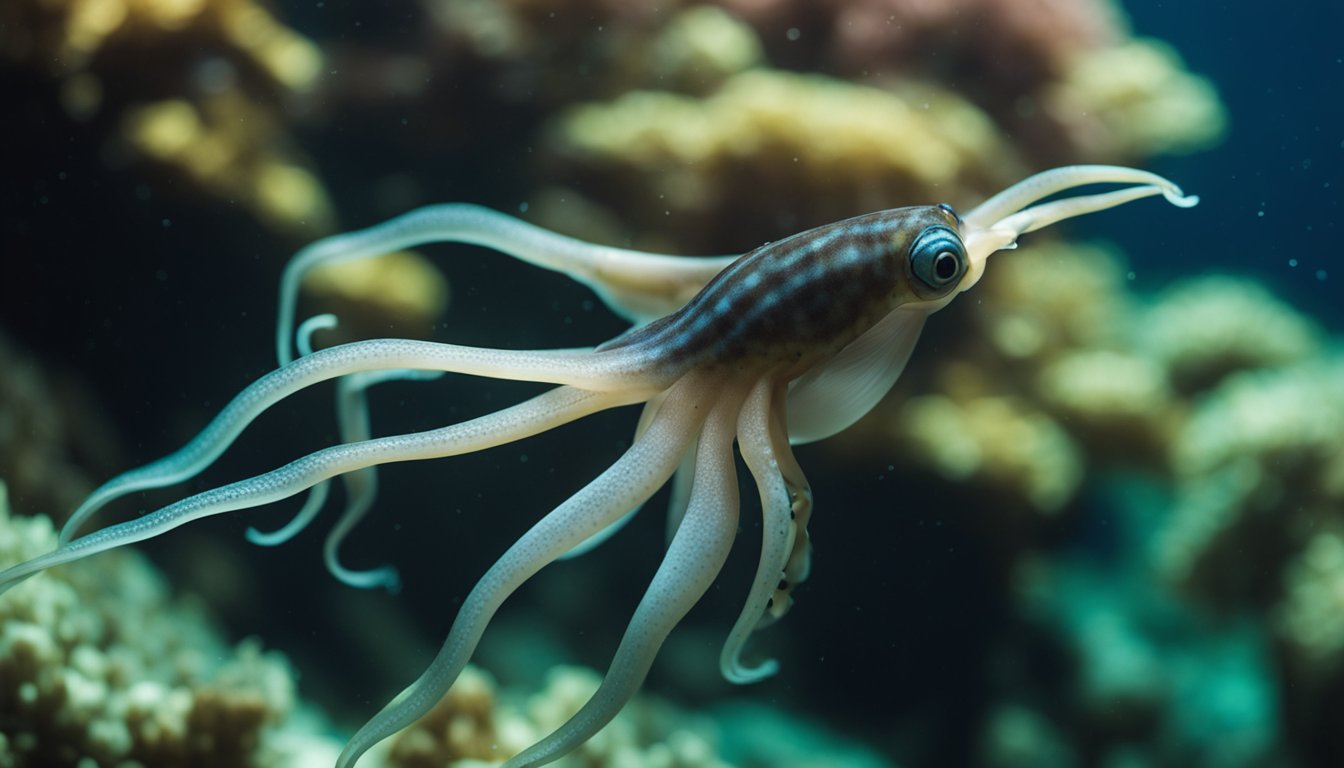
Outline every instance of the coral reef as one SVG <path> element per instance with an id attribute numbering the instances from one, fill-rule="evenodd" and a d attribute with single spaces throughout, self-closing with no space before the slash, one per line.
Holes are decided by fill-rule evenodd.
<path id="1" fill-rule="evenodd" d="M 317 45 L 285 26 L 254 0 L 215 0 L 211 2 L 166 2 L 162 0 L 80 0 L 64 4 L 23 0 L 0 8 L 0 57 L 52 85 L 71 119 L 103 125 L 137 156 L 159 163 L 200 191 L 221 200 L 241 202 L 280 232 L 303 237 L 323 232 L 333 224 L 325 192 L 289 135 L 278 104 L 313 89 L 324 59 Z"/>
<path id="2" fill-rule="evenodd" d="M 934 189 L 941 200 L 965 201 L 977 190 L 1001 185 L 1016 169 L 1000 163 L 1007 151 L 988 120 L 975 108 L 949 92 L 906 88 L 904 93 L 856 85 L 822 77 L 752 69 L 732 77 L 704 100 L 666 92 L 635 91 L 609 103 L 578 106 L 558 122 L 554 143 L 572 178 L 596 189 L 627 190 L 622 212 L 640 230 L 657 231 L 659 220 L 671 216 L 692 230 L 679 236 L 676 246 L 703 253 L 717 242 L 744 242 L 743 222 L 771 221 L 782 211 L 806 211 L 807 221 L 792 223 L 795 228 L 835 220 L 853 212 L 884 207 L 887 201 L 924 199 Z M 775 192 L 767 197 L 756 194 L 764 185 Z"/>
<path id="3" fill-rule="evenodd" d="M 530 220 L 603 240 L 685 253 L 742 249 L 853 213 L 915 202 L 970 203 L 1038 165 L 1132 160 L 1211 145 L 1227 123 L 1213 87 L 1161 42 L 1132 38 L 1119 7 L 1105 0 L 823 0 L 729 0 L 718 6 L 602 0 L 392 0 L 377 11 L 329 3 L 275 13 L 259 0 L 20 0 L 0 6 L 0 53 L 31 103 L 51 102 L 99 166 L 70 173 L 120 173 L 164 181 L 152 194 L 195 208 L 201 224 L 250 218 L 262 225 L 225 249 L 174 250 L 152 262 L 149 239 L 127 241 L 119 259 L 145 258 L 155 271 L 183 255 L 216 259 L 202 269 L 252 268 L 258 292 L 234 301 L 256 316 L 273 301 L 271 272 L 298 241 L 344 223 L 356 227 L 427 202 L 462 199 L 520 211 Z M 817 451 L 890 455 L 906 508 L 967 511 L 950 518 L 1004 559 L 1008 613 L 1048 640 L 1059 677 L 1024 673 L 978 716 L 979 755 L 987 765 L 1166 764 L 1270 762 L 1285 729 L 1339 721 L 1341 521 L 1341 365 L 1318 360 L 1331 341 L 1296 309 L 1247 279 L 1204 278 L 1139 296 L 1113 248 L 1033 242 L 995 259 L 973 301 L 942 314 L 884 409 Z M 199 734 L 215 734 L 211 755 L 276 763 L 294 690 L 285 670 L 251 644 L 231 650 L 182 618 L 193 615 L 126 553 L 26 583 L 0 600 L 0 710 L 26 719 L 5 727 L 0 763 L 136 760 L 147 766 L 202 756 Z M 69 510 L 88 487 L 82 466 L 112 464 L 90 409 L 8 349 L 0 351 L 0 472 L 21 510 Z M 468 675 L 429 718 L 400 736 L 386 759 L 393 765 L 481 765 L 553 724 L 592 676 L 569 669 L 532 703 L 502 695 L 483 673 Z M 342 317 L 342 334 L 428 334 L 447 297 L 444 280 L 414 255 L 312 276 L 307 298 Z M 787 765 L 732 746 L 750 724 L 716 712 L 724 738 L 641 706 L 585 752 L 581 765 Z M 1129 520 L 1123 561 L 1107 570 L 1069 560 L 1059 541 L 1117 536 L 1111 520 Z M 35 522 L 0 525 L 3 563 L 49 545 L 50 532 Z M 1134 473 L 1160 490 L 1108 515 L 1113 473 Z M 78 212 L 99 239 L 123 237 L 126 209 L 99 204 Z M 58 287 L 113 310 L 123 300 L 70 273 Z M 1032 663 L 1010 627 L 992 638 L 1005 668 Z M 792 665 L 798 691 L 832 688 L 830 666 Z M 31 135 L 56 135 L 49 112 L 31 107 L 17 126 Z M 1259 630 L 1172 616 L 1197 609 L 1262 623 Z M 1245 735 L 1219 754 L 1197 716 Z M 184 417 L 167 404 L 164 414 L 133 414 L 149 435 Z M 143 401 L 172 404 L 184 389 L 173 381 Z M 163 347 L 212 342 L 198 326 Z M 770 745 L 802 729 L 789 722 L 760 737 Z M 832 631 L 797 621 L 786 628 L 797 637 Z M 288 756 L 331 754 L 328 744 L 290 749 Z M 1284 695 L 1285 723 L 1274 717 L 1275 690 Z"/>
<path id="4" fill-rule="evenodd" d="M 314 305 L 339 317 L 339 333 L 344 341 L 387 334 L 390 327 L 397 336 L 424 337 L 430 335 L 430 326 L 442 315 L 449 302 L 449 287 L 441 271 L 422 256 L 414 252 L 402 251 L 371 259 L 323 266 L 304 276 L 303 289 Z"/>
<path id="5" fill-rule="evenodd" d="M 982 748 L 989 764 L 1012 765 L 1053 755 L 1128 749 L 1149 763 L 1195 754 L 1200 764 L 1251 765 L 1278 758 L 1290 730 L 1323 729 L 1339 712 L 1334 692 L 1344 677 L 1344 635 L 1338 622 L 1344 543 L 1344 362 L 1315 323 L 1253 281 L 1220 275 L 1182 281 L 1150 297 L 1133 293 L 1118 255 L 1096 247 L 1047 244 L 995 259 L 962 323 L 974 332 L 951 333 L 939 355 L 913 370 L 876 419 L 836 439 L 861 441 L 848 450 L 894 449 L 913 474 L 924 468 L 939 477 L 931 498 L 961 498 L 963 506 L 994 517 L 976 526 L 979 535 L 1015 542 L 1006 555 L 1019 613 L 1068 651 L 1076 672 L 1052 683 L 1015 680 L 1005 686 L 1014 693 L 984 725 Z M 1191 718 L 1192 707 L 1241 736 L 1234 741 L 1210 741 Z M 1103 546 L 1081 535 L 1060 551 L 1060 525 L 1107 528 Z M 1080 703 L 1071 715 L 1037 707 L 1033 701 L 1063 695 Z M 1010 669 L 1042 651 L 1000 648 Z M 1195 679 L 1227 689 L 1223 704 L 1190 686 Z M 1295 719 L 1289 723 L 1277 718 L 1280 695 Z M 1211 610 L 1217 621 L 1190 609 L 1193 603 Z M 1062 736 L 1082 731 L 1091 741 Z"/>
<path id="6" fill-rule="evenodd" d="M 96 408 L 88 392 L 74 381 L 44 372 L 37 362 L 22 352 L 0 330 L 0 477 L 5 478 L 15 505 L 25 512 L 73 509 L 95 485 L 88 473 L 92 468 L 107 474 L 115 466 L 118 454 L 111 428 Z"/>
<path id="7" fill-rule="evenodd" d="M 559 726 L 582 707 L 599 685 L 601 677 L 591 670 L 575 667 L 559 667 L 550 671 L 545 689 L 518 704 L 497 701 L 497 687 L 488 673 L 470 667 L 431 712 L 393 739 L 386 758 L 389 768 L 463 768 L 495 762 L 522 750 Z M 689 717 L 642 696 L 592 739 L 554 764 L 560 768 L 595 766 L 615 768 L 732 768 L 718 757 L 711 738 L 712 730 L 707 719 Z"/>
<path id="8" fill-rule="evenodd" d="M 1188 152 L 1215 144 L 1225 130 L 1227 118 L 1210 81 L 1186 72 L 1179 56 L 1166 45 L 1150 40 L 1131 40 L 1122 44 L 1081 53 L 1066 70 L 1062 79 L 1049 85 L 1038 99 L 1042 112 L 1064 136 L 1064 144 L 1077 156 L 1099 161 L 1115 161 L 1161 153 Z"/>
<path id="9" fill-rule="evenodd" d="M 285 660 L 249 639 L 230 649 L 191 604 L 171 599 L 165 581 L 136 552 L 116 552 L 88 564 L 55 570 L 0 596 L 0 766 L 120 765 L 132 761 L 141 766 L 195 765 L 224 767 L 294 765 L 298 755 L 335 755 L 331 743 L 300 731 L 277 735 L 295 708 L 294 676 Z M 56 538 L 49 519 L 11 517 L 0 484 L 0 562 L 17 562 L 53 549 Z"/>

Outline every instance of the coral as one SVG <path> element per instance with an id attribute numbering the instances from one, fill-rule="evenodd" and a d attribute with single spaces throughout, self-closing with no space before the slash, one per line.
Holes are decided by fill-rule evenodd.
<path id="1" fill-rule="evenodd" d="M 1336 519 L 1344 505 L 1344 358 L 1311 359 L 1289 367 L 1245 371 L 1232 376 L 1197 401 L 1193 413 L 1173 445 L 1172 468 L 1178 492 L 1171 519 L 1154 552 L 1160 568 L 1174 581 L 1191 581 L 1192 589 L 1218 601 L 1262 603 L 1275 595 L 1278 586 L 1236 566 L 1250 557 L 1264 565 L 1283 564 L 1288 554 L 1301 548 L 1310 529 L 1323 520 Z"/>
<path id="2" fill-rule="evenodd" d="M 66 3 L 25 2 L 7 5 L 5 37 L 0 39 L 0 46 L 10 58 L 36 61 L 62 75 L 86 74 L 118 48 L 160 44 L 167 35 L 179 35 L 182 40 L 210 40 L 289 89 L 310 87 L 321 67 L 321 54 L 312 43 L 280 24 L 261 6 L 250 0 L 190 0 L 181 3 L 170 0 L 76 0 Z"/>
<path id="3" fill-rule="evenodd" d="M 1065 353 L 1044 366 L 1036 383 L 1041 402 L 1084 439 L 1097 438 L 1089 447 L 1094 452 L 1108 451 L 1133 456 L 1153 455 L 1162 456 L 1171 437 L 1171 426 L 1179 423 L 1181 415 L 1168 381 L 1167 372 L 1153 360 L 1139 355 L 1103 349 Z"/>
<path id="4" fill-rule="evenodd" d="M 794 0 L 731 0 L 728 6 L 752 23 L 768 43 L 770 59 L 798 68 L 829 72 L 862 82 L 920 81 L 937 83 L 960 93 L 985 111 L 1025 158 L 1039 164 L 1102 160 L 1130 160 L 1156 152 L 1185 151 L 1207 146 L 1221 136 L 1226 119 L 1209 80 L 1186 73 L 1175 53 L 1155 42 L 1129 40 L 1121 12 L 1108 0 L 959 0 L 933 3 L 916 0 L 869 0 L 817 3 Z"/>
<path id="5" fill-rule="evenodd" d="M 117 451 L 111 428 L 94 407 L 90 397 L 78 383 L 43 371 L 37 362 L 17 349 L 4 334 L 0 332 L 0 477 L 7 478 L 8 486 L 17 506 L 25 511 L 72 510 L 95 485 L 87 475 L 91 468 L 106 472 L 116 463 Z"/>
<path id="6" fill-rule="evenodd" d="M 1138 323 L 1142 350 L 1171 372 L 1172 381 L 1184 392 L 1197 392 L 1236 371 L 1280 366 L 1300 361 L 1319 354 L 1322 333 L 1314 323 L 1252 279 L 1226 276 L 1208 276 L 1181 281 L 1162 291 Z"/>
<path id="7" fill-rule="evenodd" d="M 1337 524 L 1329 529 L 1314 533 L 1303 548 L 1289 563 L 1285 571 L 1285 597 L 1276 610 L 1277 628 L 1289 646 L 1294 657 L 1304 663 L 1303 677 L 1320 680 L 1328 672 L 1337 672 L 1344 663 L 1344 532 Z"/>
<path id="8" fill-rule="evenodd" d="M 1003 507 L 1027 507 L 1043 513 L 1055 513 L 1075 495 L 1082 478 L 1083 462 L 1076 444 L 1056 422 L 1011 398 L 978 397 L 962 402 L 935 394 L 911 399 L 901 406 L 893 428 L 895 436 L 912 465 L 927 465 L 952 482 L 975 484 L 996 495 Z"/>
<path id="9" fill-rule="evenodd" d="M 1117 41 L 1124 31 L 1116 11 L 1104 0 L 960 0 L 932 3 L 915 0 L 870 0 L 856 3 L 834 0 L 828 4 L 835 14 L 829 53 L 843 72 L 890 71 L 939 79 L 987 99 L 1004 100 L 1031 91 L 1060 72 L 1072 56 Z M 975 82 L 983 74 L 990 78 Z"/>
<path id="10" fill-rule="evenodd" d="M 927 88 L 896 93 L 822 77 L 752 69 L 732 77 L 704 100 L 668 92 L 635 91 L 612 102 L 576 107 L 558 123 L 551 143 L 578 179 L 591 178 L 598 187 L 645 190 L 624 205 L 647 230 L 671 214 L 704 241 L 687 247 L 705 249 L 756 222 L 755 230 L 779 220 L 780 211 L 803 210 L 818 223 L 905 200 L 945 199 L 959 202 L 971 197 L 974 190 L 995 186 L 1010 168 L 995 164 L 1006 152 L 991 124 L 978 110 L 950 93 Z M 762 187 L 773 190 L 769 197 L 757 194 Z M 743 242 L 743 234 L 726 238 Z"/>
<path id="11" fill-rule="evenodd" d="M 659 87 L 701 92 L 714 88 L 724 77 L 760 63 L 765 58 L 754 30 L 727 12 L 711 5 L 630 3 L 595 0 L 584 2 L 536 2 L 532 0 L 469 0 L 457 3 L 426 3 L 424 10 L 431 23 L 433 48 L 455 51 L 453 59 L 431 53 L 436 66 L 454 69 L 471 68 L 492 84 L 493 98 L 505 103 L 530 102 L 557 108 L 575 100 L 608 97 L 636 88 Z"/>
<path id="12" fill-rule="evenodd" d="M 192 605 L 171 599 L 165 582 L 136 552 L 115 552 L 88 564 L 56 569 L 19 586 L 0 597 L 0 729 L 0 765 L 121 765 L 131 761 L 146 767 L 190 764 L 203 766 L 292 765 L 298 754 L 322 749 L 322 739 L 297 732 L 275 738 L 295 704 L 293 675 L 287 663 L 252 639 L 228 649 Z M 48 519 L 10 517 L 0 484 L 0 562 L 18 562 L 54 548 L 56 537 Z"/>
<path id="13" fill-rule="evenodd" d="M 68 116 L 76 122 L 97 124 L 120 136 L 126 146 L 107 153 L 110 165 L 127 152 L 161 165 L 206 194 L 222 200 L 243 202 L 268 224 L 286 235 L 311 236 L 331 228 L 332 218 L 324 189 L 295 147 L 278 106 L 314 89 L 324 56 L 315 44 L 288 28 L 253 0 L 188 0 L 76 0 L 62 4 L 25 0 L 0 8 L 0 56 L 52 83 Z"/>
<path id="14" fill-rule="evenodd" d="M 1022 612 L 1034 624 L 1051 627 L 1053 637 L 1077 663 L 1075 675 L 1052 683 L 1058 687 L 1041 697 L 1053 718 L 1008 721 L 1024 731 L 1009 739 L 1001 716 L 987 723 L 986 739 L 991 765 L 1036 764 L 1021 762 L 1021 752 L 1067 758 L 1051 765 L 1073 765 L 1085 754 L 1104 764 L 1140 764 L 1259 765 L 1274 763 L 1282 736 L 1279 695 L 1271 675 L 1270 645 L 1260 627 L 1250 622 L 1212 623 L 1183 607 L 1146 566 L 1141 548 L 1125 549 L 1112 558 L 1055 555 L 1050 558 L 1024 558 L 1014 576 Z M 1123 503 L 1112 509 L 1114 525 L 1139 542 L 1152 534 L 1152 517 L 1138 505 Z M 1060 720 L 1069 724 L 1070 740 L 1060 743 Z M 1022 703 L 1010 702 L 999 710 L 1020 711 Z"/>
<path id="15" fill-rule="evenodd" d="M 178 98 L 128 108 L 123 122 L 122 137 L 143 156 L 173 168 L 200 188 L 221 198 L 243 200 L 261 220 L 276 229 L 298 235 L 330 231 L 335 221 L 325 190 L 312 172 L 279 148 L 285 144 L 284 131 L 275 116 L 239 91 L 230 90 L 201 97 L 198 104 Z"/>
<path id="16" fill-rule="evenodd" d="M 1178 55 L 1170 47 L 1152 40 L 1132 40 L 1124 44 L 1081 53 L 1069 64 L 1063 78 L 1049 86 L 1039 99 L 1042 109 L 1065 134 L 1066 141 L 1076 155 L 1099 161 L 1116 161 L 1162 153 L 1188 152 L 1213 146 L 1225 131 L 1227 117 L 1213 86 L 1207 79 L 1186 72 Z"/>
<path id="17" fill-rule="evenodd" d="M 1118 348 L 1122 346 L 1133 311 L 1126 289 L 1126 266 L 1116 251 L 1091 244 L 1034 243 L 1015 252 L 997 254 L 977 292 L 980 301 L 970 320 L 1000 356 L 1039 365 L 1073 349 Z"/>
<path id="18" fill-rule="evenodd" d="M 377 258 L 322 266 L 306 275 L 302 286 L 305 294 L 324 310 L 338 315 L 341 336 L 352 339 L 386 334 L 389 326 L 396 329 L 397 336 L 427 337 L 433 324 L 441 316 L 449 301 L 449 287 L 441 271 L 417 253 L 404 251 L 387 254 Z"/>
<path id="19" fill-rule="evenodd" d="M 435 708 L 393 740 L 387 759 L 388 768 L 468 768 L 515 754 L 554 730 L 576 713 L 597 688 L 601 678 L 593 671 L 576 667 L 558 667 L 550 671 L 545 689 L 518 705 L 497 702 L 497 687 L 488 674 L 469 667 Z M 642 697 L 625 708 L 610 724 L 574 752 L 553 763 L 558 768 L 732 768 L 717 757 L 713 744 L 703 733 L 707 725 Z"/>

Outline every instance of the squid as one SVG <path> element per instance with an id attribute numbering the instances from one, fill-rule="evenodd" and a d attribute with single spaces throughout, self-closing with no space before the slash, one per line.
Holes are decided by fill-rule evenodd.
<path id="1" fill-rule="evenodd" d="M 808 578 L 812 492 L 790 446 L 832 436 L 859 420 L 892 387 L 908 361 L 927 317 L 978 283 L 991 253 L 1014 248 L 1020 236 L 1070 218 L 1159 195 L 1178 207 L 1192 207 L 1198 200 L 1157 174 L 1115 166 L 1082 165 L 1047 170 L 1009 187 L 961 216 L 946 204 L 903 207 L 862 215 L 767 243 L 739 257 L 687 258 L 585 243 L 472 204 L 447 204 L 421 208 L 371 228 L 320 240 L 297 253 L 282 278 L 277 344 L 280 366 L 244 389 L 191 441 L 173 454 L 110 480 L 91 494 L 64 526 L 56 550 L 0 571 L 0 593 L 45 569 L 160 535 L 199 518 L 260 506 L 312 491 L 293 522 L 276 533 L 248 532 L 257 543 L 274 544 L 289 538 L 314 518 L 332 478 L 345 477 L 347 507 L 327 541 L 326 564 L 338 578 L 355 586 L 395 586 L 395 571 L 352 571 L 339 565 L 339 543 L 372 505 L 378 464 L 455 456 L 518 441 L 606 409 L 643 404 L 632 444 L 606 470 L 532 525 L 486 572 L 464 600 L 430 667 L 355 733 L 339 757 L 336 768 L 352 768 L 367 749 L 413 723 L 439 701 L 470 660 L 490 620 L 513 592 L 551 562 L 586 551 L 611 534 L 657 491 L 671 480 L 670 541 L 596 692 L 565 724 L 504 763 L 505 768 L 530 768 L 554 761 L 589 739 L 616 715 L 641 685 L 666 637 L 716 579 L 738 531 L 739 499 L 736 452 L 755 481 L 762 517 L 759 561 L 739 617 L 729 631 L 718 662 L 725 678 L 747 684 L 775 673 L 775 661 L 748 663 L 743 657 L 749 636 L 788 611 L 793 587 Z M 506 350 L 402 339 L 358 341 L 313 351 L 307 337 L 335 320 L 322 315 L 294 329 L 296 298 L 303 275 L 317 265 L 367 257 L 433 241 L 482 245 L 581 281 L 633 327 L 592 349 Z M 95 513 L 117 497 L 186 480 L 208 467 L 261 412 L 296 391 L 337 378 L 341 441 L 266 473 L 198 493 L 134 519 L 77 536 Z M 364 390 L 386 379 L 436 376 L 444 373 L 554 384 L 540 395 L 488 415 L 421 432 L 374 438 L 369 427 Z M 1080 192 L 1091 185 L 1124 185 L 1108 191 Z"/>

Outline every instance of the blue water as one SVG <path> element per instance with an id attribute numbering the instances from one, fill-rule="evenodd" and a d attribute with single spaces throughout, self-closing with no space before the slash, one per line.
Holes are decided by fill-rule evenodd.
<path id="1" fill-rule="evenodd" d="M 1200 206 L 1160 229 L 1166 246 L 1159 250 L 1131 248 L 1130 256 L 1143 275 L 1161 278 L 1203 270 L 1234 270 L 1259 276 L 1297 305 L 1338 331 L 1344 321 L 1344 246 L 1340 242 L 1344 195 L 1344 55 L 1344 4 L 1325 0 L 1296 3 L 1224 2 L 1194 3 L 1137 1 L 1124 3 L 1136 33 L 1167 40 L 1179 51 L 1189 68 L 1212 79 L 1229 112 L 1229 131 L 1220 146 L 1187 157 L 1160 159 L 1152 165 L 1203 198 Z M 1142 212 L 1131 209 L 1089 224 L 1127 229 L 1141 225 Z"/>

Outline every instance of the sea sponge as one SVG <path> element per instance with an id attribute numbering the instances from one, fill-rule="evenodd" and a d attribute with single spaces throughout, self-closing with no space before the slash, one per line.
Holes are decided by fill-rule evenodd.
<path id="1" fill-rule="evenodd" d="M 0 765 L 138 765 L 147 767 L 187 765 L 220 767 L 292 765 L 297 753 L 334 752 L 320 737 L 291 733 L 285 738 L 272 738 L 295 707 L 294 674 L 278 653 L 262 651 L 259 641 L 249 640 L 229 649 L 192 604 L 172 599 L 165 581 L 135 552 L 120 549 L 83 564 L 55 569 L 35 577 L 0 596 L 0 734 Z M 0 563 L 20 562 L 53 549 L 57 538 L 47 517 L 11 518 L 0 483 Z"/>

